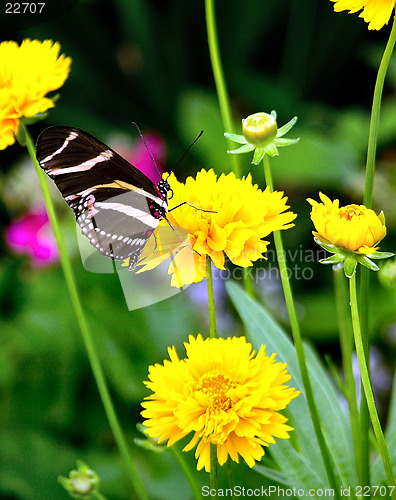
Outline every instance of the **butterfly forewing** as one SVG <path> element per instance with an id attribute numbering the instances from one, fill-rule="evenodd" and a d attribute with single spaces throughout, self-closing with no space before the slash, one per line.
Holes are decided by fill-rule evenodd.
<path id="1" fill-rule="evenodd" d="M 166 195 L 161 194 L 153 182 L 141 172 L 111 149 L 91 135 L 76 128 L 64 127 L 51 127 L 43 132 L 37 141 L 36 152 L 39 163 L 44 170 L 55 182 L 66 201 L 73 210 L 82 232 L 97 249 L 102 254 L 116 260 L 130 259 L 129 269 L 134 269 L 149 238 L 161 219 L 165 216 L 167 209 Z"/>

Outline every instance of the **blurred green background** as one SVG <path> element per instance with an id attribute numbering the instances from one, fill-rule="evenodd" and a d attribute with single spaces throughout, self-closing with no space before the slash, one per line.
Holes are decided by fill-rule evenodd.
<path id="1" fill-rule="evenodd" d="M 280 157 L 271 161 L 276 189 L 286 191 L 292 210 L 298 214 L 296 227 L 284 234 L 285 246 L 291 250 L 294 289 L 303 332 L 321 352 L 339 362 L 336 316 L 332 292 L 332 271 L 307 257 L 318 250 L 312 240 L 307 197 L 317 198 L 320 190 L 346 204 L 362 202 L 365 156 L 371 103 L 377 68 L 391 28 L 372 33 L 357 15 L 335 14 L 331 1 L 300 0 L 218 0 L 216 4 L 220 48 L 235 121 L 234 132 L 240 133 L 240 119 L 254 112 L 277 110 L 279 126 L 297 114 L 299 121 L 287 137 L 301 137 L 298 146 L 282 149 Z M 133 144 L 137 139 L 132 120 L 138 123 L 145 134 L 153 130 L 163 139 L 168 151 L 166 166 L 170 171 L 202 128 L 204 135 L 175 171 L 180 180 L 202 168 L 212 168 L 219 174 L 230 169 L 208 52 L 203 1 L 183 2 L 175 0 L 89 0 L 81 1 L 48 2 L 42 18 L 5 14 L 5 1 L 0 8 L 1 40 L 48 39 L 61 42 L 62 52 L 72 58 L 72 71 L 61 91 L 61 98 L 46 120 L 29 128 L 34 138 L 48 125 L 79 126 L 106 142 L 117 133 L 125 134 Z M 101 475 L 104 493 L 111 499 L 128 499 L 128 485 L 92 377 L 59 264 L 34 270 L 26 257 L 13 253 L 1 238 L 0 287 L 0 497 L 9 500 L 64 499 L 68 497 L 56 482 L 57 474 L 67 475 L 80 457 Z M 148 394 L 142 382 L 147 376 L 147 366 L 165 359 L 167 346 L 175 344 L 183 355 L 182 343 L 188 335 L 208 332 L 205 283 L 191 286 L 187 291 L 149 307 L 129 312 L 116 274 L 92 274 L 83 269 L 77 250 L 74 219 L 63 201 L 55 194 L 86 314 L 95 335 L 118 412 L 151 499 L 190 498 L 188 485 L 171 453 L 156 455 L 133 446 L 142 398 Z M 380 250 L 395 251 L 396 141 L 396 58 L 392 59 L 384 94 L 375 191 L 375 211 L 385 210 L 388 234 Z M 372 276 L 370 329 L 374 350 L 374 385 L 384 422 L 396 349 L 395 296 Z M 22 147 L 15 145 L 0 153 L 1 192 L 0 215 L 3 228 L 24 214 L 41 195 L 33 169 Z M 269 274 L 257 282 L 257 292 L 274 316 L 288 328 L 280 283 Z M 220 278 L 215 281 L 220 333 L 227 336 L 241 333 L 240 323 L 227 300 Z M 255 182 L 264 188 L 262 168 L 250 166 L 250 154 L 241 157 L 245 175 L 251 171 Z M 244 465 L 234 469 L 248 487 L 264 480 Z M 277 266 L 272 253 L 267 262 L 255 266 L 268 271 Z M 200 482 L 207 485 L 207 475 L 199 473 Z M 195 460 L 189 452 L 188 460 L 194 466 Z"/>

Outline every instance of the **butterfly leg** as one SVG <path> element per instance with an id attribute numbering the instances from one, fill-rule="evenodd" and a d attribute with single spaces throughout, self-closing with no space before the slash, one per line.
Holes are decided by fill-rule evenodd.
<path id="1" fill-rule="evenodd" d="M 216 211 L 203 209 L 195 206 L 195 205 L 188 203 L 190 202 L 185 201 L 183 202 L 182 202 L 168 210 L 168 212 L 170 212 L 184 205 L 187 205 L 191 207 L 204 212 L 213 213 L 217 213 Z"/>

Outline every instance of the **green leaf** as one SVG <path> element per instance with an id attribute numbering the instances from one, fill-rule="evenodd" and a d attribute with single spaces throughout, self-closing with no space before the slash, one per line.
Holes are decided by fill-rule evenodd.
<path id="1" fill-rule="evenodd" d="M 394 374 L 392 392 L 387 420 L 388 424 L 385 432 L 385 436 L 390 455 L 391 460 L 394 465 L 396 462 L 396 371 Z M 382 460 L 379 455 L 374 462 L 371 469 L 372 477 L 372 485 L 378 485 L 386 482 L 386 475 L 384 469 Z"/>
<path id="2" fill-rule="evenodd" d="M 277 471 L 266 466 L 260 465 L 262 464 L 257 464 L 254 468 L 254 470 L 265 477 L 274 481 L 275 482 L 280 483 L 286 486 L 286 487 L 290 487 L 290 485 L 285 479 L 283 474 L 278 471 Z"/>
<path id="3" fill-rule="evenodd" d="M 245 326 L 248 337 L 257 350 L 264 343 L 268 354 L 276 352 L 278 361 L 286 362 L 292 379 L 288 384 L 300 390 L 302 394 L 292 401 L 287 408 L 287 413 L 290 418 L 290 423 L 295 429 L 291 434 L 291 440 L 278 440 L 276 445 L 271 445 L 270 452 L 280 467 L 285 478 L 291 485 L 303 488 L 322 488 L 328 485 L 323 463 L 313 428 L 308 407 L 305 398 L 295 348 L 287 336 L 263 307 L 247 295 L 247 293 L 234 283 L 226 282 L 226 289 Z M 342 408 L 336 391 L 323 366 L 312 349 L 305 345 L 308 368 L 315 398 L 321 418 L 324 435 L 329 447 L 336 471 L 342 484 L 357 485 L 355 460 L 349 421 Z"/>

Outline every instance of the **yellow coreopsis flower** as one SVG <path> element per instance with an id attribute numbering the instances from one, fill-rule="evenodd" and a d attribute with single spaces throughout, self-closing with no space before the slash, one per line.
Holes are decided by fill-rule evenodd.
<path id="1" fill-rule="evenodd" d="M 15 108 L 10 97 L 9 89 L 0 89 L 0 150 L 4 149 L 15 142 L 15 134 L 18 130 L 19 120 L 19 113 Z"/>
<path id="2" fill-rule="evenodd" d="M 312 199 L 306 200 L 312 205 L 311 219 L 316 229 L 313 233 L 318 244 L 336 255 L 322 261 L 324 263 L 333 264 L 346 261 L 350 262 L 349 267 L 354 271 L 357 261 L 373 270 L 378 270 L 377 266 L 369 260 L 367 256 L 376 259 L 389 258 L 392 254 L 385 252 L 378 252 L 377 244 L 386 236 L 385 217 L 382 211 L 379 215 L 362 205 L 351 204 L 344 207 L 339 207 L 339 200 L 331 201 L 324 193 L 319 193 L 322 204 Z"/>
<path id="3" fill-rule="evenodd" d="M 7 41 L 0 44 L 0 106 L 1 117 L 0 128 L 0 144 L 1 150 L 16 141 L 14 137 L 11 143 L 10 132 L 17 133 L 19 121 L 22 117 L 31 118 L 46 111 L 54 105 L 54 101 L 46 95 L 61 87 L 65 82 L 70 70 L 71 59 L 60 54 L 60 45 L 49 40 L 42 41 L 25 39 L 20 46 L 15 41 Z M 7 94 L 8 108 L 5 103 L 5 95 Z"/>
<path id="4" fill-rule="evenodd" d="M 335 2 L 334 9 L 337 12 L 347 10 L 351 13 L 355 13 L 362 10 L 359 16 L 363 18 L 366 23 L 369 23 L 368 28 L 370 30 L 379 30 L 386 24 L 387 24 L 395 7 L 396 0 L 330 0 Z"/>
<path id="5" fill-rule="evenodd" d="M 284 384 L 292 377 L 288 374 L 286 364 L 275 361 L 275 354 L 267 356 L 263 345 L 256 355 L 244 337 L 204 339 L 199 334 L 196 338 L 189 336 L 189 342 L 185 344 L 187 358 L 180 360 L 174 347 L 168 349 L 170 361 L 165 360 L 163 365 L 157 364 L 149 368 L 149 381 L 144 383 L 153 393 L 141 404 L 145 409 L 141 412 L 145 419 L 146 433 L 160 442 L 167 441 L 168 447 L 192 432 L 192 438 L 183 451 L 191 450 L 196 445 L 197 469 L 210 470 L 210 443 L 217 446 L 217 461 L 222 466 L 229 457 L 238 463 L 241 455 L 251 468 L 264 454 L 263 447 L 275 442 L 275 438 L 287 439 L 292 428 L 284 423 L 288 420 L 278 412 L 300 393 Z"/>
<path id="6" fill-rule="evenodd" d="M 189 236 L 190 246 L 184 246 L 176 255 L 169 272 L 174 273 L 171 284 L 178 287 L 200 281 L 206 277 L 206 257 L 208 256 L 217 268 L 224 269 L 226 255 L 235 266 L 250 267 L 254 261 L 264 257 L 269 242 L 262 240 L 273 231 L 292 227 L 296 215 L 288 210 L 287 197 L 283 197 L 283 192 L 271 192 L 268 187 L 263 191 L 253 184 L 250 174 L 245 178 L 237 179 L 234 173 L 222 174 L 218 179 L 213 170 L 200 170 L 195 179 L 189 176 L 185 183 L 180 183 L 172 173 L 168 179 L 173 195 L 169 201 L 168 219 L 173 226 L 185 229 Z M 195 268 L 191 270 L 191 247 L 194 251 L 193 260 Z M 158 263 L 148 264 L 141 270 L 149 270 Z M 166 220 L 161 220 L 160 227 L 168 225 Z M 199 208 L 194 208 L 182 202 L 186 202 Z M 147 257 L 147 253 L 143 252 L 143 258 Z M 173 210 L 178 204 L 183 204 Z"/>

